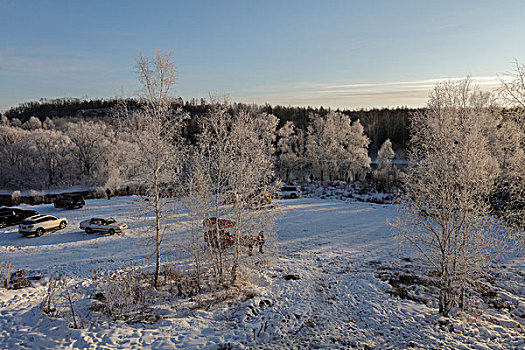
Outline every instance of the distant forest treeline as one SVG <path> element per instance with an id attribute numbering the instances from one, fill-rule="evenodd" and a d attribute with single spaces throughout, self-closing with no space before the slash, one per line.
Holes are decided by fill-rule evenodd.
<path id="1" fill-rule="evenodd" d="M 365 129 L 365 133 L 371 140 L 369 148 L 370 154 L 375 155 L 385 140 L 390 139 L 397 153 L 403 154 L 409 137 L 408 130 L 408 121 L 410 114 L 418 110 L 405 107 L 361 110 L 343 110 L 326 108 L 279 106 L 273 106 L 266 104 L 261 106 L 238 103 L 233 103 L 231 108 L 236 109 L 243 107 L 253 108 L 276 116 L 279 120 L 278 128 L 282 126 L 288 121 L 292 121 L 298 129 L 306 130 L 311 115 L 323 116 L 332 111 L 340 111 L 350 117 L 352 121 L 359 119 Z M 110 119 L 117 114 L 118 106 L 122 105 L 123 99 L 94 99 L 90 100 L 75 98 L 60 98 L 58 99 L 41 99 L 37 101 L 26 102 L 10 109 L 4 115 L 10 119 L 18 119 L 24 124 L 32 115 L 43 121 L 47 118 L 53 119 L 64 118 L 95 119 Z M 194 135 L 198 130 L 199 117 L 205 114 L 211 106 L 205 99 L 184 101 L 179 97 L 175 102 L 177 107 L 181 107 L 191 115 L 186 128 L 187 137 L 192 140 Z M 134 99 L 126 99 L 125 101 L 127 107 L 132 109 L 139 106 L 140 102 Z"/>

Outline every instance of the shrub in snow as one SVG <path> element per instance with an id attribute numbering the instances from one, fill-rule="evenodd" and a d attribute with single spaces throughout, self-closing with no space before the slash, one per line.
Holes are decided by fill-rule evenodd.
<path id="1" fill-rule="evenodd" d="M 21 203 L 21 192 L 17 190 L 18 191 L 13 191 L 11 195 L 11 198 L 14 205 L 17 205 Z"/>
<path id="2" fill-rule="evenodd" d="M 130 267 L 125 269 L 96 276 L 95 280 L 96 284 L 93 303 L 91 308 L 102 313 L 112 320 L 122 320 L 130 323 L 146 321 L 152 317 L 150 306 L 154 299 L 152 285 L 138 269 L 134 267 Z"/>
<path id="3" fill-rule="evenodd" d="M 56 313 L 57 307 L 56 308 L 57 301 L 57 297 L 59 293 L 64 285 L 64 281 L 63 276 L 57 276 L 54 271 L 49 278 L 45 287 L 45 293 L 42 301 L 40 307 L 42 311 L 50 316 L 56 316 L 55 311 Z"/>
<path id="4" fill-rule="evenodd" d="M 101 187 L 97 187 L 95 191 L 96 197 L 98 198 L 102 198 L 106 197 L 106 188 L 108 188 L 103 186 Z"/>
<path id="5" fill-rule="evenodd" d="M 86 298 L 86 290 L 82 287 L 82 283 L 80 285 L 74 285 L 72 280 L 67 278 L 63 275 L 57 275 L 54 271 L 50 277 L 45 286 L 44 296 L 40 305 L 40 309 L 46 314 L 51 317 L 55 317 L 64 319 L 68 321 L 70 327 L 76 329 L 83 328 L 85 319 L 80 313 L 79 306 Z"/>
<path id="6" fill-rule="evenodd" d="M 29 194 L 31 203 L 33 204 L 37 204 L 44 203 L 45 201 L 45 195 L 44 191 L 34 190 L 29 190 Z"/>

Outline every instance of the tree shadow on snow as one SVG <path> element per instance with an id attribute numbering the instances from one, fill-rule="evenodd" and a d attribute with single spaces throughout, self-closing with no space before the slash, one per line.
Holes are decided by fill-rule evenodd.
<path id="1" fill-rule="evenodd" d="M 6 247 L 10 247 L 14 246 L 19 247 L 28 247 L 49 246 L 61 244 L 93 241 L 109 237 L 119 237 L 117 236 L 109 236 L 106 234 L 87 234 L 82 231 L 64 232 L 57 231 L 53 232 L 49 232 L 40 237 L 32 237 L 34 236 L 25 237 L 16 232 L 5 233 L 0 236 L 0 246 Z"/>

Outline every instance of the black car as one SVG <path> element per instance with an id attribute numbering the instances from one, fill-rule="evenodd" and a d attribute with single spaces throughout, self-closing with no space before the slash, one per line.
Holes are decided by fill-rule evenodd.
<path id="1" fill-rule="evenodd" d="M 79 195 L 69 195 L 63 194 L 65 195 L 60 195 L 55 199 L 54 204 L 55 208 L 62 208 L 70 210 L 71 209 L 75 209 L 82 208 L 85 204 L 85 202 L 83 196 Z"/>
<path id="2" fill-rule="evenodd" d="M 38 212 L 34 210 L 24 210 L 16 208 L 2 207 L 4 208 L 0 208 L 0 228 L 6 227 L 8 226 L 20 224 L 25 219 L 38 214 Z"/>

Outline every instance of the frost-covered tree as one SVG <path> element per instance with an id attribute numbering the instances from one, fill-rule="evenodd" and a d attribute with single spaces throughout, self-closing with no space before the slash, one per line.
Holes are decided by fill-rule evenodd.
<path id="1" fill-rule="evenodd" d="M 10 122 L 8 118 L 4 115 L 3 114 L 0 118 L 0 126 L 9 126 L 10 124 Z"/>
<path id="2" fill-rule="evenodd" d="M 234 231 L 236 239 L 234 245 L 233 259 L 231 271 L 231 284 L 236 281 L 241 262 L 241 237 L 247 236 L 256 238 L 260 231 L 265 231 L 267 240 L 273 225 L 272 213 L 265 210 L 259 210 L 261 205 L 265 205 L 270 196 L 269 187 L 273 177 L 274 157 L 275 150 L 273 144 L 277 120 L 274 116 L 263 113 L 256 116 L 241 110 L 233 116 L 230 136 L 234 147 L 230 153 L 231 160 L 235 167 L 229 177 L 229 185 L 237 195 L 233 204 L 233 217 L 236 223 Z"/>
<path id="3" fill-rule="evenodd" d="M 189 193 L 187 197 L 187 205 L 190 209 L 193 220 L 192 237 L 194 256 L 199 256 L 201 237 L 205 235 L 208 228 L 202 226 L 207 217 L 226 218 L 225 208 L 222 201 L 226 193 L 235 195 L 228 182 L 229 176 L 233 171 L 234 165 L 229 154 L 234 149 L 231 142 L 230 133 L 232 122 L 232 118 L 225 103 L 214 100 L 212 106 L 205 119 L 202 119 L 201 132 L 198 136 L 198 142 L 191 157 L 191 177 L 187 185 Z M 215 228 L 216 244 L 208 244 L 207 261 L 211 263 L 217 285 L 221 286 L 225 284 L 229 273 L 228 268 L 232 262 L 228 260 L 223 244 L 225 233 L 218 226 Z"/>
<path id="4" fill-rule="evenodd" d="M 190 253 L 193 261 L 193 265 L 195 273 L 195 280 L 197 284 L 197 288 L 200 288 L 201 281 L 203 273 L 206 269 L 206 261 L 211 260 L 206 258 L 206 251 L 204 248 L 204 236 L 208 228 L 203 225 L 203 221 L 210 215 L 213 204 L 211 199 L 212 185 L 210 182 L 206 157 L 202 149 L 196 146 L 188 146 L 188 155 L 185 167 L 187 171 L 187 176 L 183 176 L 184 186 L 184 194 L 181 199 L 182 207 L 188 212 L 189 232 L 188 240 Z"/>
<path id="5" fill-rule="evenodd" d="M 496 250 L 493 232 L 498 227 L 490 216 L 489 197 L 499 170 L 497 162 L 491 152 L 488 134 L 495 131 L 496 124 L 494 115 L 490 113 L 491 96 L 471 87 L 470 79 L 457 82 L 448 82 L 437 85 L 432 92 L 425 110 L 412 116 L 410 129 L 411 137 L 408 172 L 406 176 L 402 201 L 402 216 L 395 225 L 402 239 L 414 245 L 435 269 L 440 279 L 439 312 L 447 316 L 453 306 L 465 307 L 465 298 L 469 284 L 487 261 L 487 257 Z"/>
<path id="6" fill-rule="evenodd" d="M 497 140 L 495 150 L 500 153 L 498 157 L 502 171 L 501 175 L 498 182 L 499 187 L 498 191 L 503 202 L 500 206 L 508 222 L 518 227 L 525 238 L 525 120 L 525 66 L 516 61 L 514 71 L 504 74 L 501 78 L 500 98 L 503 102 L 506 112 L 503 116 L 501 121 Z M 525 246 L 525 239 L 521 240 Z"/>
<path id="7" fill-rule="evenodd" d="M 525 110 L 525 65 L 516 60 L 514 64 L 514 70 L 506 73 L 499 78 L 502 85 L 500 89 L 501 97 L 508 106 L 520 107 Z M 519 124 L 523 127 L 525 116 L 523 112 L 515 116 L 518 122 L 523 121 Z"/>
<path id="8" fill-rule="evenodd" d="M 395 157 L 395 153 L 392 147 L 392 142 L 388 138 L 382 145 L 378 151 L 377 162 L 377 168 L 374 172 L 374 177 L 380 188 L 388 191 L 396 180 L 397 178 L 397 170 L 392 162 Z"/>
<path id="9" fill-rule="evenodd" d="M 490 96 L 471 87 L 470 79 L 457 82 L 448 82 L 437 85 L 431 93 L 425 110 L 412 116 L 410 129 L 411 139 L 409 158 L 410 163 L 405 181 L 400 219 L 394 224 L 401 239 L 414 245 L 437 272 L 440 279 L 439 312 L 446 316 L 453 306 L 465 307 L 465 296 L 469 283 L 487 260 L 488 256 L 495 250 L 493 230 L 498 227 L 490 216 L 489 196 L 498 173 L 498 165 L 490 150 L 488 133 L 495 131 L 494 117 L 490 112 Z"/>
<path id="10" fill-rule="evenodd" d="M 344 174 L 352 180 L 362 179 L 366 173 L 370 168 L 370 164 L 371 160 L 368 154 L 368 146 L 370 143 L 370 139 L 365 135 L 364 128 L 358 119 L 351 125 L 350 133 L 348 136 L 348 144 L 346 147 L 346 157 L 343 158 L 344 160 L 343 164 L 345 172 Z"/>
<path id="11" fill-rule="evenodd" d="M 176 81 L 176 66 L 172 59 L 172 52 L 168 53 L 158 52 L 155 57 L 149 58 L 139 55 L 136 61 L 136 67 L 141 88 L 141 100 L 143 104 L 141 109 L 133 111 L 124 124 L 123 137 L 127 137 L 127 141 L 135 143 L 137 150 L 135 157 L 138 161 L 133 180 L 146 188 L 152 199 L 146 210 L 153 212 L 155 219 L 152 229 L 155 260 L 155 277 L 154 284 L 157 288 L 161 263 L 161 248 L 167 228 L 165 223 L 166 213 L 173 201 L 171 200 L 173 188 L 177 185 L 182 153 L 180 146 L 180 138 L 181 122 L 187 116 L 180 110 L 173 110 L 172 105 Z"/>
<path id="12" fill-rule="evenodd" d="M 307 154 L 308 158 L 312 164 L 314 170 L 320 173 L 321 181 L 324 181 L 324 176 L 327 172 L 330 179 L 336 177 L 340 179 L 349 179 L 354 180 L 364 173 L 370 166 L 370 160 L 367 149 L 369 140 L 364 133 L 364 129 L 358 120 L 352 123 L 347 115 L 336 112 L 332 112 L 324 116 L 313 115 L 308 129 L 307 144 Z"/>
<path id="13" fill-rule="evenodd" d="M 235 112 L 234 115 L 241 115 L 251 119 L 250 124 L 254 129 L 258 131 L 258 137 L 263 143 L 264 141 L 265 148 L 272 151 L 271 153 L 273 157 L 274 146 L 276 139 L 276 130 L 279 120 L 276 116 L 267 113 L 255 111 L 250 111 L 246 109 L 242 109 Z"/>
<path id="14" fill-rule="evenodd" d="M 110 145 L 106 132 L 107 125 L 103 122 L 83 121 L 71 122 L 67 124 L 65 132 L 71 140 L 71 148 L 73 156 L 77 165 L 77 169 L 80 175 L 86 180 L 93 181 L 100 180 L 99 176 L 106 164 L 105 154 L 106 154 Z"/>
<path id="15" fill-rule="evenodd" d="M 22 128 L 29 130 L 34 130 L 43 128 L 42 127 L 42 123 L 37 117 L 33 116 L 31 116 L 26 122 L 22 124 Z"/>
<path id="16" fill-rule="evenodd" d="M 300 170 L 304 165 L 305 158 L 304 149 L 304 141 L 299 133 L 296 133 L 295 125 L 292 121 L 288 121 L 277 131 L 278 137 L 277 145 L 278 157 L 278 167 L 280 172 L 285 174 L 286 181 L 289 181 L 290 170 Z"/>
<path id="17" fill-rule="evenodd" d="M 46 117 L 46 118 L 42 124 L 43 129 L 50 130 L 55 129 L 55 125 L 53 121 L 48 117 Z"/>
<path id="18" fill-rule="evenodd" d="M 70 161 L 69 155 L 70 153 L 71 142 L 69 138 L 61 132 L 53 130 L 34 130 L 31 134 L 31 150 L 37 157 L 39 161 L 38 170 L 42 171 L 45 175 L 46 181 L 45 186 L 50 187 L 65 183 L 64 182 L 67 168 Z"/>
<path id="19" fill-rule="evenodd" d="M 141 166 L 140 157 L 137 157 L 139 150 L 137 143 L 115 135 L 111 139 L 111 146 L 109 147 L 105 156 L 108 160 L 103 177 L 106 181 L 105 185 L 109 188 L 117 188 L 121 186 L 125 183 L 132 185 L 140 172 Z"/>
<path id="20" fill-rule="evenodd" d="M 17 187 L 18 188 L 22 186 L 27 177 L 30 173 L 26 167 L 32 166 L 29 161 L 29 146 L 30 132 L 26 130 L 16 127 L 2 125 L 0 128 L 0 162 L 3 166 L 0 166 L 0 180 L 2 187 L 7 188 Z"/>
<path id="21" fill-rule="evenodd" d="M 12 120 L 11 118 L 11 126 L 16 127 L 21 127 L 22 125 L 22 124 L 21 120 L 17 118 L 13 118 Z"/>
<path id="22" fill-rule="evenodd" d="M 206 217 L 213 217 L 235 221 L 233 229 L 235 239 L 233 253 L 223 245 L 224 232 L 217 226 L 215 230 L 217 237 L 217 244 L 208 244 L 208 252 L 218 287 L 227 286 L 236 281 L 239 269 L 244 261 L 241 237 L 251 237 L 255 239 L 261 230 L 268 236 L 273 222 L 267 210 L 253 210 L 259 200 L 258 196 L 265 197 L 268 192 L 263 188 L 269 184 L 273 175 L 273 156 L 274 150 L 270 135 L 274 134 L 276 123 L 268 120 L 268 115 L 251 113 L 245 110 L 239 110 L 230 115 L 226 103 L 214 102 L 210 112 L 203 120 L 202 131 L 199 135 L 196 153 L 192 158 L 193 169 L 191 172 L 193 189 L 200 191 L 200 195 L 193 191 L 192 198 L 206 202 L 198 206 L 200 215 L 206 216 L 196 221 L 199 226 Z M 229 204 L 224 206 L 224 199 Z"/>

